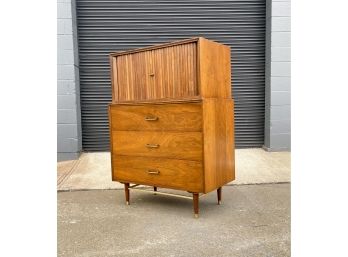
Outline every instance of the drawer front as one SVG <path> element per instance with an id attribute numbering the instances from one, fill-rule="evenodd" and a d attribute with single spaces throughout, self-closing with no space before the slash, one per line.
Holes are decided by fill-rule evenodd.
<path id="1" fill-rule="evenodd" d="M 152 131 L 202 131 L 202 108 L 201 103 L 182 103 L 178 104 L 157 104 L 135 105 L 110 105 L 110 116 L 112 123 L 112 130 L 124 130 L 141 131 L 145 130 Z"/>
<path id="2" fill-rule="evenodd" d="M 178 159 L 183 159 L 201 161 L 203 148 L 202 141 L 202 132 L 166 132 L 132 131 L 113 131 L 113 152 L 118 155 L 140 156 L 153 157 L 162 157 Z"/>
<path id="3" fill-rule="evenodd" d="M 161 158 L 141 157 L 137 157 L 113 155 L 113 179 L 117 181 L 134 183 L 162 187 L 177 189 L 180 189 L 193 192 L 203 192 L 203 179 L 202 162 Z"/>

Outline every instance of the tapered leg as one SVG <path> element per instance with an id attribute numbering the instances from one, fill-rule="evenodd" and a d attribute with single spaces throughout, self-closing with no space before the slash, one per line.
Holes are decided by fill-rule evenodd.
<path id="1" fill-rule="evenodd" d="M 217 191 L 218 203 L 220 206 L 221 202 L 222 190 L 222 187 L 218 188 Z"/>
<path id="2" fill-rule="evenodd" d="M 125 186 L 125 190 L 126 204 L 129 205 L 129 196 L 130 198 L 129 191 L 129 183 L 125 183 L 124 186 Z"/>
<path id="3" fill-rule="evenodd" d="M 194 210 L 194 214 L 195 218 L 198 218 L 199 210 L 199 194 L 197 193 L 193 193 L 193 200 Z"/>
<path id="4" fill-rule="evenodd" d="M 157 188 L 157 187 L 154 187 L 154 193 L 156 196 Z"/>

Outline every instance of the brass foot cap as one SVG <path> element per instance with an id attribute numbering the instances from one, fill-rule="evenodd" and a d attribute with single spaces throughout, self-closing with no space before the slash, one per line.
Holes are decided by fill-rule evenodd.
<path id="1" fill-rule="evenodd" d="M 218 201 L 218 205 L 221 205 L 221 201 L 222 200 Z"/>
<path id="2" fill-rule="evenodd" d="M 126 201 L 126 205 L 129 205 L 129 201 Z"/>
<path id="3" fill-rule="evenodd" d="M 197 218 L 200 216 L 198 214 L 194 214 L 194 217 Z"/>

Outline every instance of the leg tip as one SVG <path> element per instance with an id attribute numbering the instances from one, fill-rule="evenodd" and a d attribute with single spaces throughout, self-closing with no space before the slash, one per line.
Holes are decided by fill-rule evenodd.
<path id="1" fill-rule="evenodd" d="M 126 205 L 129 205 L 129 201 L 126 201 Z"/>
<path id="2" fill-rule="evenodd" d="M 198 218 L 200 216 L 198 214 L 194 214 L 194 218 Z"/>
<path id="3" fill-rule="evenodd" d="M 220 199 L 218 202 L 218 205 L 222 205 L 220 204 L 222 203 Z"/>

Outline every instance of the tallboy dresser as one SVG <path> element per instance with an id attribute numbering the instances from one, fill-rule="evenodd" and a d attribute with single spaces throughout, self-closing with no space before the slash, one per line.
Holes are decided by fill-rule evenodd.
<path id="1" fill-rule="evenodd" d="M 195 218 L 199 211 L 198 205 L 200 196 L 217 189 L 218 204 L 221 202 L 221 187 L 235 178 L 234 135 L 234 103 L 231 97 L 231 82 L 230 47 L 200 37 L 117 53 L 110 54 L 112 89 L 112 102 L 109 106 L 110 138 L 112 169 L 112 180 L 124 183 L 125 189 L 126 203 L 129 204 L 129 189 L 135 189 L 139 185 L 148 185 L 155 189 L 150 192 L 161 194 L 156 188 L 168 188 L 187 191 L 192 193 Z"/>

